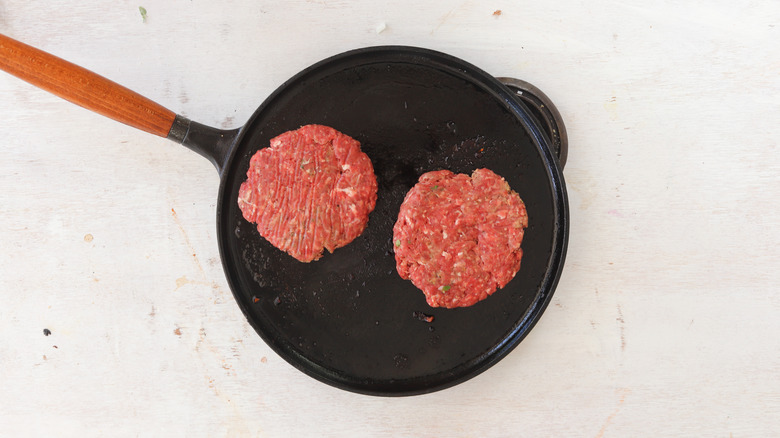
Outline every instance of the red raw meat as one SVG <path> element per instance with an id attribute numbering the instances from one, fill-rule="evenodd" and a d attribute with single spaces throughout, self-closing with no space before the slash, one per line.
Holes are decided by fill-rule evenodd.
<path id="1" fill-rule="evenodd" d="M 367 225 L 369 213 L 374 209 L 377 197 L 377 184 L 370 158 L 361 151 L 359 142 L 329 127 L 320 125 L 306 125 L 297 130 L 286 132 L 272 139 L 269 147 L 260 149 L 251 159 L 246 181 L 240 186 L 238 204 L 246 220 L 256 224 L 260 234 L 276 247 L 304 263 L 319 259 L 326 248 L 330 252 L 349 243 L 361 234 Z"/>
<path id="2" fill-rule="evenodd" d="M 484 299 L 506 285 L 519 270 L 522 256 L 521 244 L 528 221 L 525 205 L 516 192 L 512 191 L 505 180 L 488 169 L 477 169 L 469 176 L 444 170 L 429 172 L 421 176 L 418 182 L 408 193 L 400 208 L 398 219 L 394 227 L 395 256 L 398 273 L 423 291 L 430 306 L 451 308 L 470 306 Z"/>

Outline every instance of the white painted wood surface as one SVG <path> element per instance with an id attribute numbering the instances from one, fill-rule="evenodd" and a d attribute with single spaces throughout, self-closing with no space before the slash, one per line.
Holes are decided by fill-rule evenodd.
<path id="1" fill-rule="evenodd" d="M 270 92 L 300 69 L 335 53 L 367 45 L 408 44 L 441 50 L 463 58 L 498 76 L 514 76 L 536 84 L 554 100 L 565 119 L 571 143 L 566 173 L 571 205 L 571 237 L 565 271 L 550 308 L 528 338 L 502 362 L 476 378 L 447 390 L 423 396 L 394 399 L 361 396 L 331 388 L 299 372 L 275 355 L 250 328 L 233 301 L 222 272 L 215 235 L 216 173 L 207 161 L 179 146 L 107 120 L 51 96 L 3 73 L 0 83 L 0 436 L 431 436 L 679 436 L 752 437 L 780 435 L 780 281 L 778 270 L 780 171 L 780 2 L 624 2 L 398 1 L 387 5 L 333 0 L 259 1 L 146 0 L 135 2 L 1 0 L 0 32 L 93 70 L 199 122 L 218 127 L 239 127 Z M 148 10 L 144 23 L 137 7 Z"/>

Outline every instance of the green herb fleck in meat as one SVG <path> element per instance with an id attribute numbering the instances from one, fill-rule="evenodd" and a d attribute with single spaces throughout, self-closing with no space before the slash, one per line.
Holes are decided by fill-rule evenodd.
<path id="1" fill-rule="evenodd" d="M 400 240 L 396 240 L 395 242 L 395 246 L 398 247 L 402 246 L 401 245 L 401 241 Z"/>
<path id="2" fill-rule="evenodd" d="M 443 286 L 442 290 L 445 292 L 449 291 L 451 287 L 451 285 L 446 285 L 444 286 Z"/>

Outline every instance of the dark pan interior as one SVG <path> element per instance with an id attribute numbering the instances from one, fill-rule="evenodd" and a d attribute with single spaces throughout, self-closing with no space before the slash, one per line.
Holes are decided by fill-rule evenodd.
<path id="1" fill-rule="evenodd" d="M 315 65 L 283 84 L 258 110 L 245 127 L 223 174 L 218 214 L 220 247 L 229 283 L 242 310 L 263 339 L 295 367 L 327 383 L 355 392 L 386 395 L 406 395 L 438 390 L 474 376 L 501 358 L 521 340 L 543 312 L 560 274 L 566 244 L 566 194 L 557 165 L 509 92 L 489 75 L 453 57 L 416 48 L 384 47 L 348 52 Z M 526 203 L 530 220 L 523 244 L 524 256 L 519 274 L 503 289 L 473 307 L 451 310 L 428 307 L 422 294 L 410 281 L 402 280 L 396 272 L 391 232 L 404 196 L 424 172 L 444 168 L 467 174 L 484 166 L 503 176 Z M 373 162 L 379 185 L 377 204 L 364 233 L 349 245 L 306 265 L 269 245 L 243 217 L 235 201 L 252 155 L 277 135 L 307 124 L 325 124 L 357 139 Z M 415 311 L 435 317 L 431 324 L 418 319 Z"/>

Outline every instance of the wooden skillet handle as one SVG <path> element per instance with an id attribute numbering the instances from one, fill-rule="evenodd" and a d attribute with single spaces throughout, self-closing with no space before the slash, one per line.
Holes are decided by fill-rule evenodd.
<path id="1" fill-rule="evenodd" d="M 5 71 L 31 84 L 85 108 L 125 124 L 162 137 L 167 137 L 175 119 L 175 113 L 148 99 L 97 74 L 47 53 L 8 37 L 0 33 L 0 69 Z"/>

